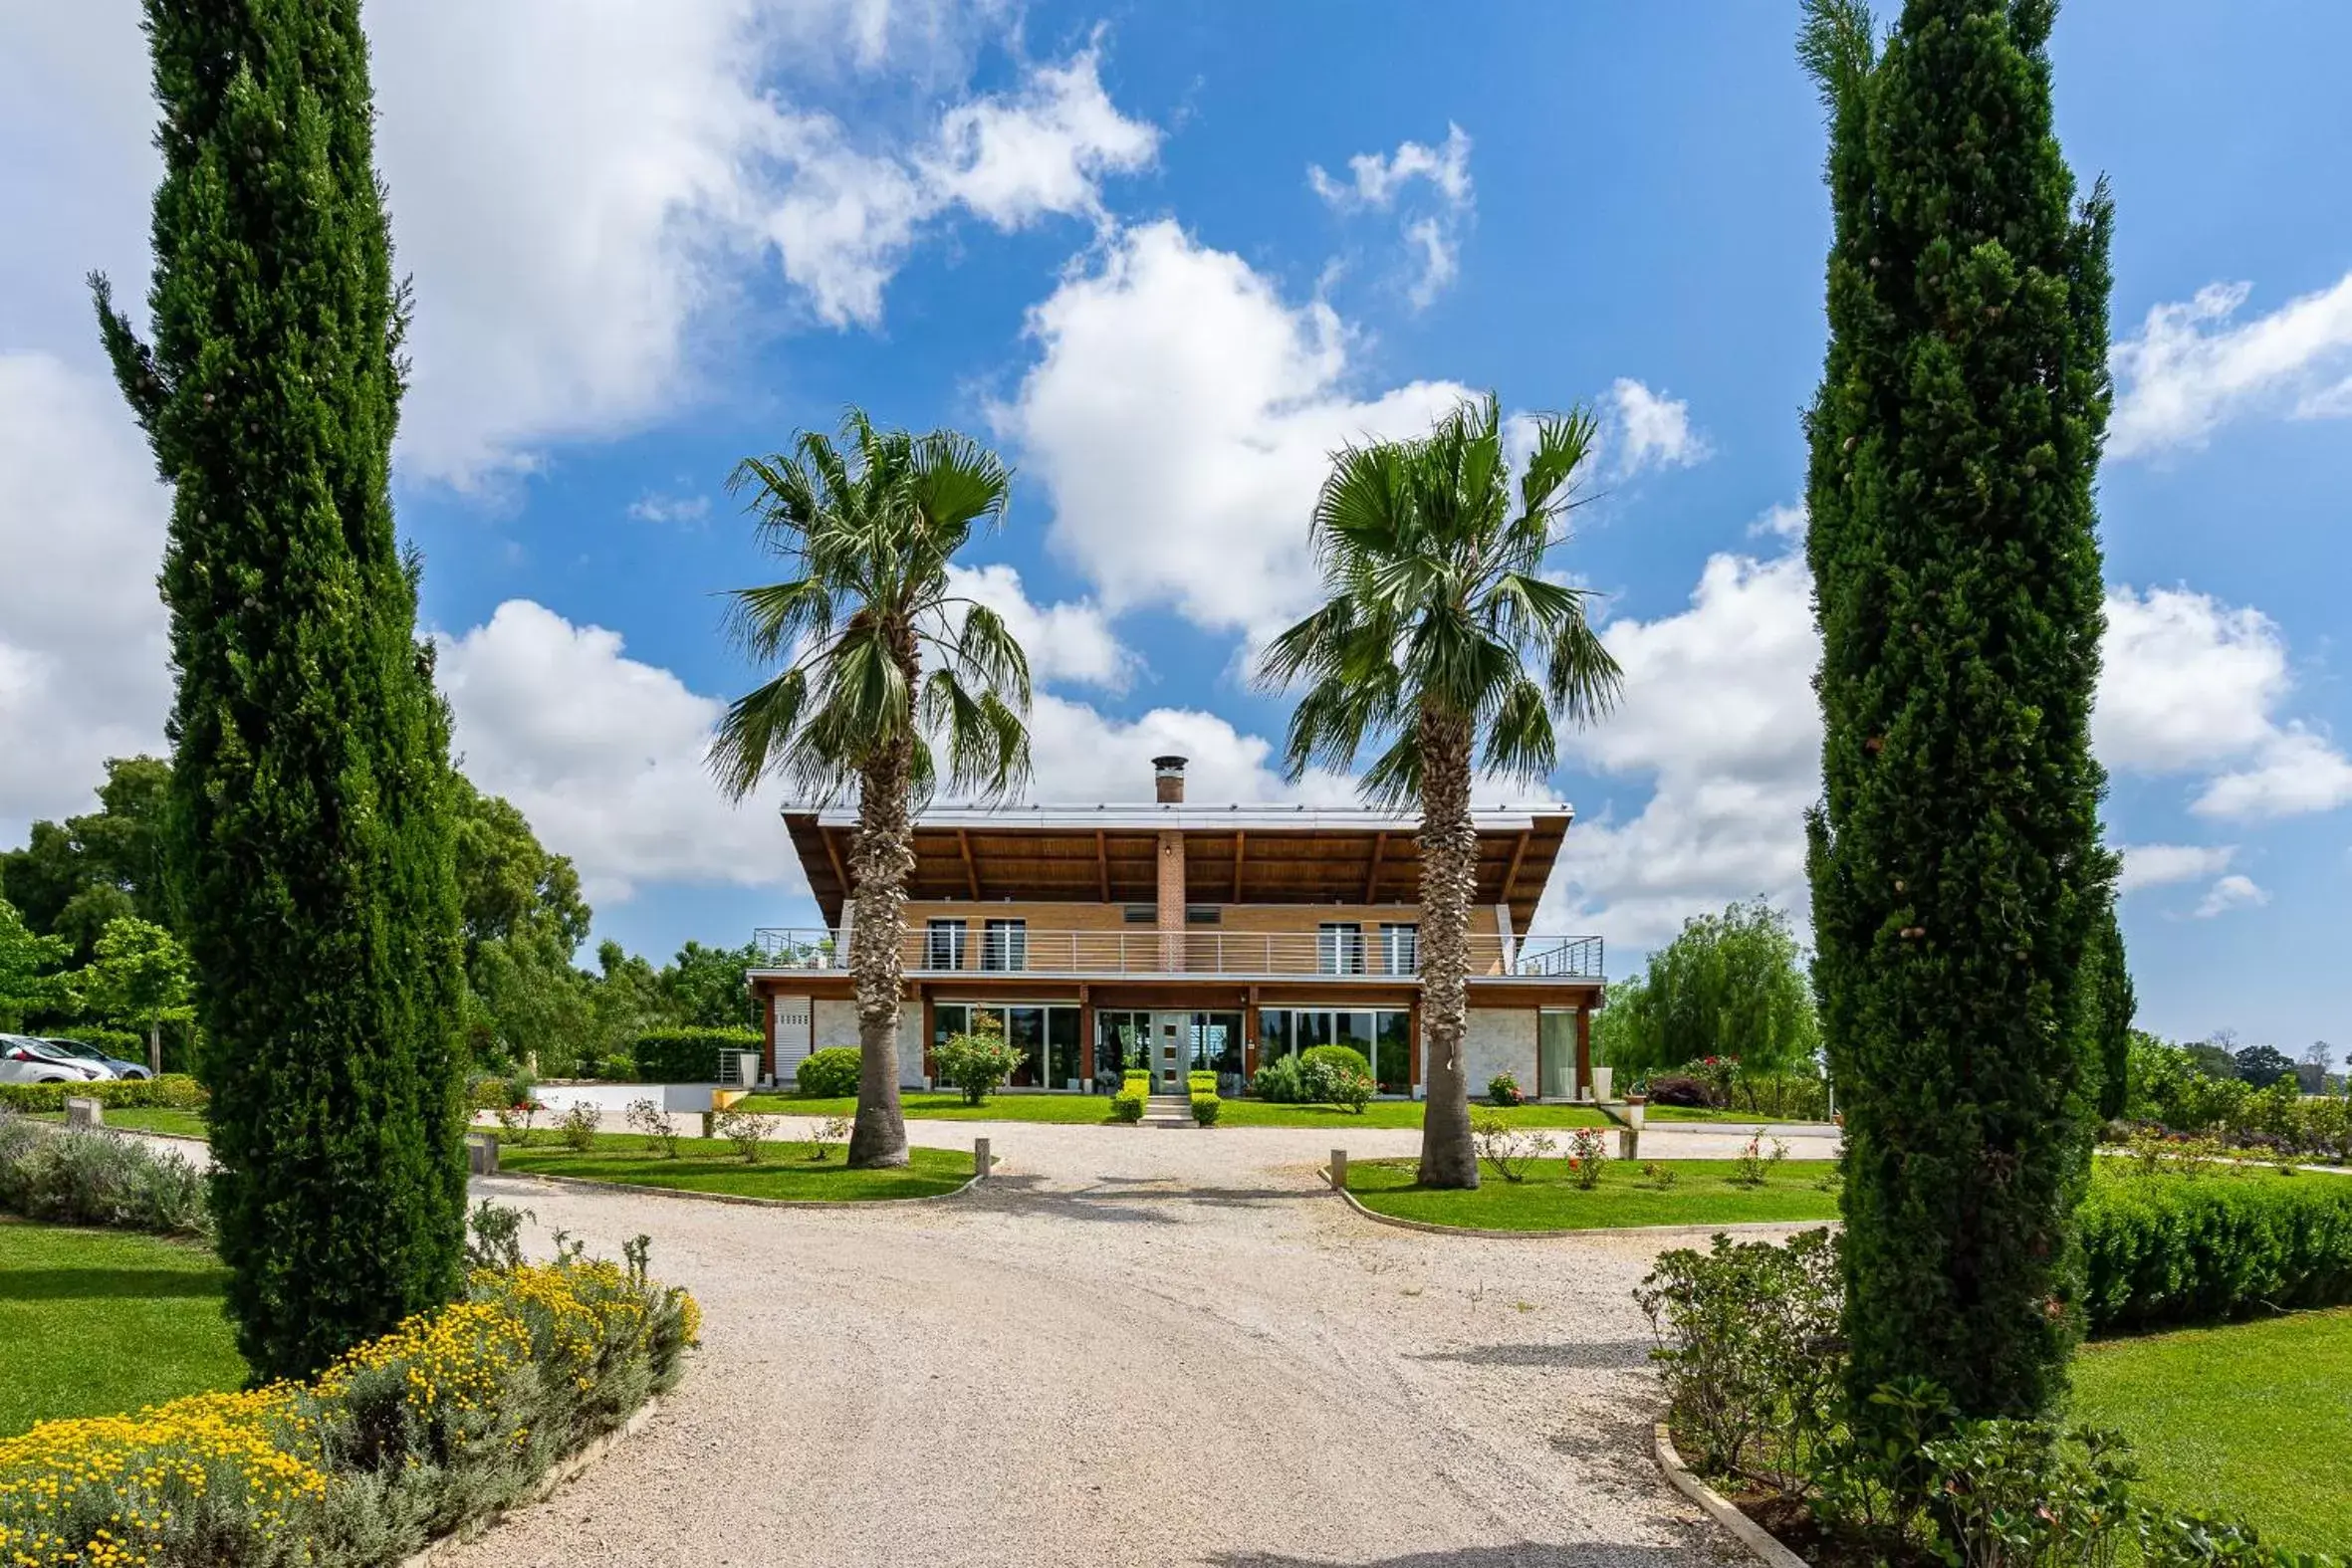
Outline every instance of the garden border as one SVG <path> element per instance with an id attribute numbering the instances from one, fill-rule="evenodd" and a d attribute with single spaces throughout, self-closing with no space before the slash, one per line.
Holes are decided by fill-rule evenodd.
<path id="1" fill-rule="evenodd" d="M 540 1182 L 573 1189 L 643 1194 L 666 1198 L 775 1209 L 827 1210 L 855 1210 L 944 1202 L 967 1194 L 987 1178 L 977 1172 L 961 1185 L 946 1192 L 907 1197 L 856 1200 L 775 1199 L 548 1174 L 504 1167 L 494 1175 L 479 1180 L 509 1179 Z"/>
<path id="2" fill-rule="evenodd" d="M 1684 1464 L 1672 1441 L 1667 1423 L 1658 1421 L 1654 1428 L 1654 1455 L 1668 1481 L 1739 1541 L 1758 1560 L 1774 1568 L 1808 1568 L 1804 1560 L 1769 1534 Z"/>
<path id="3" fill-rule="evenodd" d="M 617 1427 L 594 1437 L 554 1467 L 518 1499 L 475 1523 L 471 1531 L 453 1531 L 435 1540 L 400 1561 L 397 1568 L 430 1568 L 448 1553 L 479 1540 L 517 1509 L 543 1502 L 586 1471 L 622 1442 L 641 1433 L 660 1409 L 660 1395 L 651 1396 Z"/>
<path id="4" fill-rule="evenodd" d="M 1317 1166 L 1316 1173 L 1327 1189 L 1358 1215 L 1377 1224 L 1428 1233 L 1500 1239 L 1552 1239 L 1613 1234 L 1650 1235 L 1665 1238 L 1680 1235 L 1702 1237 L 1720 1233 L 1760 1233 L 1839 1224 L 1834 1220 L 1800 1220 L 1557 1229 L 1499 1229 L 1450 1226 L 1383 1214 L 1366 1207 L 1347 1190 L 1332 1185 L 1328 1166 Z"/>

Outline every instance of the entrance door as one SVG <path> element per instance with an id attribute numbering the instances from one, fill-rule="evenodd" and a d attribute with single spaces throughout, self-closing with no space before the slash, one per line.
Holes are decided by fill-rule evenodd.
<path id="1" fill-rule="evenodd" d="M 1152 1015 L 1152 1046 L 1151 1065 L 1154 1075 L 1154 1090 L 1162 1094 L 1185 1094 L 1190 1058 L 1190 1039 L 1192 1014 L 1188 1012 L 1157 1012 Z"/>

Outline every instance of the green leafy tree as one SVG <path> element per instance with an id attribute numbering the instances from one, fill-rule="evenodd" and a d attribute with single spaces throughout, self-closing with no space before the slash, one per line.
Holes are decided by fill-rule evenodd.
<path id="1" fill-rule="evenodd" d="M 68 958 L 70 949 L 66 941 L 34 933 L 11 902 L 0 897 L 0 1030 L 17 1031 L 23 1026 L 27 1014 L 56 1008 L 63 993 L 63 981 L 54 971 Z"/>
<path id="2" fill-rule="evenodd" d="M 819 432 L 802 432 L 791 453 L 744 459 L 731 478 L 731 490 L 749 495 L 761 542 L 789 562 L 795 574 L 781 582 L 733 591 L 732 629 L 754 661 L 786 668 L 731 706 L 712 750 L 712 766 L 723 786 L 739 800 L 772 774 L 821 802 L 854 787 L 859 815 L 848 868 L 854 910 L 849 955 L 860 1030 L 861 1081 L 846 1163 L 854 1167 L 904 1166 L 908 1156 L 898 1090 L 897 1045 L 903 978 L 901 934 L 905 879 L 913 867 L 912 812 L 938 785 L 991 798 L 1018 792 L 1029 777 L 1027 657 L 995 611 L 950 591 L 948 566 L 976 530 L 1001 523 L 1011 477 L 995 455 L 960 433 L 878 430 L 861 410 L 844 417 L 839 444 Z"/>
<path id="3" fill-rule="evenodd" d="M 0 853 L 0 892 L 13 901 L 34 930 L 67 939 L 77 964 L 88 963 L 99 936 L 112 921 L 126 914 L 169 926 L 163 874 L 161 831 L 170 772 L 168 762 L 144 756 L 107 761 L 107 781 L 98 791 L 101 809 L 63 820 L 33 822 L 26 847 Z"/>
<path id="4" fill-rule="evenodd" d="M 2132 1098 L 2130 1080 L 2136 1000 L 2119 923 L 2111 904 L 2095 931 L 2085 962 L 2091 976 L 2088 985 L 2092 1059 L 2097 1063 L 2099 1078 L 2097 1109 L 2102 1121 L 2123 1117 Z"/>
<path id="5" fill-rule="evenodd" d="M 98 941 L 93 962 L 78 979 L 85 1008 L 116 1023 L 147 1034 L 149 1071 L 163 1071 L 161 1024 L 186 1021 L 193 1016 L 193 987 L 188 955 L 168 929 L 132 916 L 123 916 L 111 923 Z"/>
<path id="6" fill-rule="evenodd" d="M 661 990 L 676 1020 L 683 1025 L 713 1027 L 759 1027 L 759 1011 L 745 986 L 745 972 L 761 962 L 756 945 L 749 943 L 739 948 L 708 947 L 690 939 L 660 975 Z"/>
<path id="7" fill-rule="evenodd" d="M 2236 1053 L 2234 1063 L 2237 1077 L 2256 1089 L 2265 1089 L 2280 1080 L 2294 1076 L 2294 1062 L 2274 1046 L 2265 1043 L 2243 1048 Z"/>
<path id="8" fill-rule="evenodd" d="M 2096 1065 L 2085 1060 L 2085 957 L 2110 903 L 2114 863 L 2099 841 L 2103 778 L 2088 745 L 2102 622 L 2102 578 L 2093 485 L 2111 394 L 2107 365 L 2109 200 L 2102 188 L 2081 204 L 2052 127 L 2048 4 L 2038 0 L 1910 0 L 1882 45 L 1860 0 L 1808 0 L 1800 52 L 1827 104 L 1833 236 L 1827 269 L 1828 347 L 1820 390 L 1808 411 L 1807 552 L 1821 636 L 1824 803 L 1809 819 L 1809 865 L 1824 1037 L 1846 1122 L 1843 1258 L 1853 1411 L 1866 1433 L 1887 1416 L 1867 1395 L 1904 1376 L 1941 1383 L 1964 1417 L 2034 1417 L 2058 1401 L 2078 1317 L 2071 1213 L 2086 1177 Z"/>
<path id="9" fill-rule="evenodd" d="M 1610 708 L 1620 687 L 1620 671 L 1588 622 L 1585 592 L 1548 576 L 1548 557 L 1563 542 L 1570 495 L 1591 451 L 1596 426 L 1588 413 L 1536 420 L 1533 452 L 1515 484 L 1496 398 L 1461 403 L 1420 439 L 1341 448 L 1316 502 L 1309 532 L 1326 601 L 1268 647 L 1258 677 L 1269 691 L 1305 687 L 1289 727 L 1286 761 L 1294 779 L 1316 763 L 1345 771 L 1367 746 L 1383 746 L 1359 784 L 1367 801 L 1421 812 L 1420 952 L 1429 1083 L 1419 1178 L 1426 1187 L 1475 1188 L 1479 1181 L 1463 1055 L 1477 839 L 1469 800 L 1474 774 L 1527 784 L 1546 779 L 1556 763 L 1555 719 L 1581 724 Z"/>
<path id="10" fill-rule="evenodd" d="M 607 1063 L 627 1060 L 633 1040 L 652 1029 L 677 1026 L 682 1022 L 664 992 L 660 976 L 645 959 L 627 953 L 619 943 L 607 939 L 597 949 L 598 973 L 589 994 L 591 1047 L 588 1055 L 588 1065 L 600 1073 Z"/>
<path id="11" fill-rule="evenodd" d="M 1613 987 L 1596 1033 L 1596 1049 L 1622 1073 L 1657 1072 L 1708 1056 L 1735 1057 L 1750 1071 L 1778 1072 L 1809 1065 L 1820 1045 L 1819 1027 L 1804 955 L 1787 914 L 1761 901 L 1732 903 L 1723 914 L 1695 917 L 1670 944 L 1651 953 L 1640 978 Z"/>
<path id="12" fill-rule="evenodd" d="M 591 977 L 577 967 L 573 957 L 589 933 L 592 916 L 570 858 L 545 850 L 521 810 L 502 797 L 483 794 L 461 776 L 453 779 L 454 858 L 465 941 L 466 1031 L 477 1062 L 534 1063 L 541 1072 L 562 1076 L 575 1072 L 594 1042 Z"/>
<path id="13" fill-rule="evenodd" d="M 175 746 L 163 836 L 175 913 L 194 964 L 211 1101 L 212 1199 L 240 1347 L 259 1377 L 303 1376 L 415 1312 L 445 1303 L 462 1284 L 465 1181 L 462 1141 L 461 944 L 450 840 L 446 712 L 433 691 L 431 645 L 416 638 L 416 570 L 397 542 L 388 484 L 406 315 L 374 168 L 368 60 L 356 2 L 212 6 L 145 0 L 163 176 L 153 204 L 149 344 L 93 279 L 106 347 L 173 500 L 161 573 L 177 687 L 168 730 Z"/>

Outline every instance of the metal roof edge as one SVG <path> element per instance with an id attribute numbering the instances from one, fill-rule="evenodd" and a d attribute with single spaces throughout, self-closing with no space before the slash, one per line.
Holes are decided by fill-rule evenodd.
<path id="1" fill-rule="evenodd" d="M 934 807 L 914 818 L 916 828 L 1010 828 L 1090 830 L 1109 828 L 1206 828 L 1418 830 L 1420 814 L 1367 807 L 1296 805 L 1128 802 L 1124 803 Z M 1473 807 L 1473 825 L 1483 830 L 1518 830 L 1531 827 L 1542 818 L 1574 819 L 1573 806 L 1566 802 Z M 858 819 L 855 806 L 807 807 L 787 805 L 782 811 L 789 816 L 814 816 L 823 827 L 853 827 Z"/>

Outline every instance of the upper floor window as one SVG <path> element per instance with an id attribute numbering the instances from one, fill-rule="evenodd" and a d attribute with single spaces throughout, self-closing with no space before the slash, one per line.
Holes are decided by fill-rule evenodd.
<path id="1" fill-rule="evenodd" d="M 1380 929 L 1382 972 L 1389 975 L 1412 975 L 1418 972 L 1418 931 L 1415 923 L 1383 923 Z"/>
<path id="2" fill-rule="evenodd" d="M 981 968 L 991 971 L 1021 971 L 1026 969 L 1027 943 L 1027 921 L 1019 919 L 988 919 L 985 924 Z"/>
<path id="3" fill-rule="evenodd" d="M 1363 933 L 1360 923 L 1342 922 L 1326 922 L 1318 925 L 1317 968 L 1321 974 L 1362 974 L 1365 967 L 1365 953 Z"/>
<path id="4" fill-rule="evenodd" d="M 923 969 L 955 971 L 964 968 L 968 925 L 962 920 L 930 919 L 926 926 Z"/>

